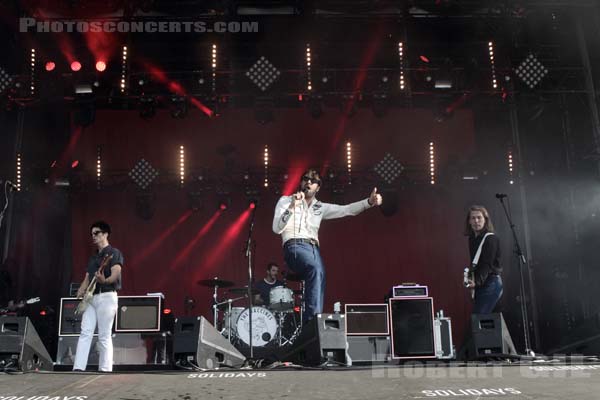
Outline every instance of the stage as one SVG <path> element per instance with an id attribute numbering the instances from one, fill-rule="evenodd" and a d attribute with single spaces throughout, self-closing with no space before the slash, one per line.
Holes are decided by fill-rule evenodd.
<path id="1" fill-rule="evenodd" d="M 600 363 L 566 363 L 558 362 L 494 363 L 479 364 L 411 362 L 403 365 L 322 369 L 309 369 L 279 366 L 275 369 L 225 369 L 210 371 L 171 371 L 92 373 L 55 372 L 0 375 L 0 400 L 12 400 L 155 399 L 183 399 L 218 398 L 222 399 L 275 398 L 302 399 L 411 399 L 437 397 L 455 397 L 525 399 L 596 399 L 600 386 Z"/>

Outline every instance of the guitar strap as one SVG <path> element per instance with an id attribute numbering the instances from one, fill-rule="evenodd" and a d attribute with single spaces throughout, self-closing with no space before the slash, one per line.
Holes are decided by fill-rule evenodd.
<path id="1" fill-rule="evenodd" d="M 472 268 L 473 270 L 476 268 L 479 261 L 480 255 L 481 257 L 482 248 L 486 238 L 491 235 L 494 235 L 494 233 L 489 232 L 485 234 L 480 244 L 472 262 Z"/>

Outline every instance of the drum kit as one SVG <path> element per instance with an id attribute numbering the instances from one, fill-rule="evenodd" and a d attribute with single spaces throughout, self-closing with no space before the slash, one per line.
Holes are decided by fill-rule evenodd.
<path id="1" fill-rule="evenodd" d="M 233 282 L 216 278 L 197 281 L 199 285 L 213 288 L 213 323 L 228 340 L 237 347 L 250 346 L 250 313 L 252 317 L 252 347 L 259 347 L 275 345 L 280 347 L 293 343 L 300 333 L 302 326 L 302 313 L 304 309 L 304 284 L 297 275 L 288 274 L 285 281 L 299 282 L 301 289 L 293 290 L 285 286 L 279 286 L 270 290 L 269 307 L 254 305 L 251 314 L 249 306 L 238 306 L 247 298 L 249 293 L 253 296 L 260 294 L 255 288 L 249 291 L 247 287 L 235 288 Z M 218 288 L 228 288 L 226 298 L 219 300 L 218 295 Z M 296 312 L 296 303 L 300 304 L 300 313 Z"/>

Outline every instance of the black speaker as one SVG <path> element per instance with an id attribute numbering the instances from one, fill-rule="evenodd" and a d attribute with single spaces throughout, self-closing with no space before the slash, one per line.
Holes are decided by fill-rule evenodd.
<path id="1" fill-rule="evenodd" d="M 342 314 L 318 314 L 304 326 L 301 333 L 290 349 L 290 351 L 283 355 L 282 359 L 304 365 L 320 365 L 324 363 L 342 364 L 346 365 L 346 352 L 347 346 L 345 328 L 345 316 Z"/>
<path id="2" fill-rule="evenodd" d="M 59 336 L 79 336 L 81 329 L 81 321 L 82 315 L 75 315 L 75 311 L 81 300 L 76 298 L 61 298 L 59 320 Z M 97 335 L 97 325 L 94 334 Z"/>
<path id="3" fill-rule="evenodd" d="M 242 365 L 246 358 L 203 317 L 179 317 L 175 319 L 175 324 L 173 340 L 173 359 L 177 365 L 184 365 L 187 363 L 191 363 L 201 368 L 213 369 L 221 365 L 233 366 L 238 367 Z"/>
<path id="4" fill-rule="evenodd" d="M 22 317 L 0 316 L 0 369 L 10 368 L 25 371 L 44 370 L 49 371 L 53 371 L 53 363 L 51 358 L 40 338 L 30 319 L 26 317 Z"/>
<path id="5" fill-rule="evenodd" d="M 433 299 L 430 297 L 402 297 L 389 299 L 389 304 L 391 327 L 392 353 L 392 358 L 396 359 L 411 358 L 436 358 L 435 349 L 433 318 Z"/>
<path id="6" fill-rule="evenodd" d="M 473 357 L 478 358 L 499 356 L 512 355 L 517 355 L 515 347 L 501 312 L 491 314 L 473 314 L 471 317 L 471 329 L 473 340 Z"/>
<path id="7" fill-rule="evenodd" d="M 347 336 L 348 348 L 348 355 L 353 365 L 354 364 L 381 364 L 390 361 L 391 357 L 391 342 L 389 336 Z"/>

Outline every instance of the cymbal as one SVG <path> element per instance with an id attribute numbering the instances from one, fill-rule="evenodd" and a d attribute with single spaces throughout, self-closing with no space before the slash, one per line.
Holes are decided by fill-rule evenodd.
<path id="1" fill-rule="evenodd" d="M 216 278 L 212 278 L 214 279 L 206 279 L 197 281 L 197 284 L 202 286 L 211 287 L 220 287 L 224 288 L 234 286 L 234 283 L 230 281 L 223 280 Z"/>
<path id="2" fill-rule="evenodd" d="M 285 277 L 286 280 L 291 281 L 298 282 L 304 280 L 304 278 L 298 274 L 293 273 L 289 272 L 291 273 L 287 273 L 287 274 Z"/>
<path id="3" fill-rule="evenodd" d="M 228 289 L 228 293 L 241 294 L 247 294 L 248 290 L 248 288 L 246 287 L 242 287 L 240 288 L 234 288 Z M 251 292 L 254 295 L 256 295 L 260 293 L 257 289 L 252 289 Z"/>

